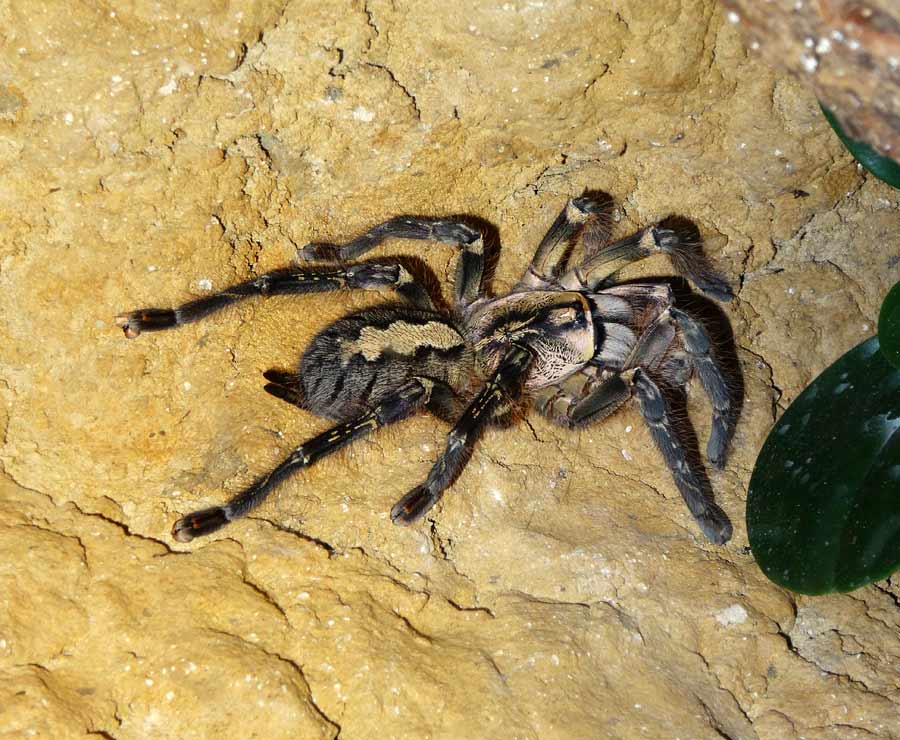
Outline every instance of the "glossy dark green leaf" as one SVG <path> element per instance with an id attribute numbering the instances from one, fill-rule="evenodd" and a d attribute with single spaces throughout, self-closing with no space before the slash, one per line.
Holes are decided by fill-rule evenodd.
<path id="1" fill-rule="evenodd" d="M 896 188 L 900 188 L 900 163 L 890 158 L 880 154 L 865 142 L 852 138 L 845 132 L 832 112 L 826 107 L 819 103 L 824 115 L 845 146 L 862 166 L 876 177 Z"/>
<path id="2" fill-rule="evenodd" d="M 881 307 L 878 322 L 878 334 L 881 351 L 894 367 L 900 368 L 900 282 L 897 282 L 889 292 Z"/>
<path id="3" fill-rule="evenodd" d="M 900 566 L 900 371 L 891 365 L 880 351 L 877 336 L 851 350 L 823 372 L 788 408 L 767 438 L 751 477 L 747 506 L 747 524 L 751 548 L 761 569 L 775 582 L 799 593 L 814 594 L 849 590 L 886 577 Z"/>

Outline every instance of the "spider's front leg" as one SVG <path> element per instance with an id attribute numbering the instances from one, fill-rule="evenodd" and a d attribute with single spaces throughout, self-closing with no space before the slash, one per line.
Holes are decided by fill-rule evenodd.
<path id="1" fill-rule="evenodd" d="M 664 398 L 657 385 L 643 369 L 636 368 L 630 372 L 634 393 L 649 431 L 657 447 L 660 451 L 688 508 L 706 537 L 715 544 L 723 544 L 731 538 L 732 526 L 723 510 L 712 501 L 712 493 L 705 478 L 696 471 L 687 456 L 686 452 L 677 435 Z"/>
<path id="2" fill-rule="evenodd" d="M 187 542 L 216 531 L 235 519 L 243 516 L 260 505 L 276 486 L 302 468 L 309 467 L 319 460 L 380 427 L 407 418 L 428 403 L 434 382 L 425 378 L 411 381 L 369 411 L 347 422 L 337 425 L 297 447 L 288 458 L 270 472 L 260 477 L 226 504 L 193 512 L 178 520 L 172 530 L 173 537 L 180 542 Z"/>
<path id="3" fill-rule="evenodd" d="M 631 332 L 614 321 L 631 316 L 626 313 L 619 314 L 613 322 L 602 322 L 605 338 L 601 351 L 594 358 L 627 369 L 640 366 L 656 377 L 663 377 L 669 385 L 682 386 L 689 380 L 691 369 L 696 372 L 712 406 L 712 425 L 707 447 L 707 456 L 711 464 L 720 469 L 724 466 L 727 448 L 735 430 L 735 406 L 725 375 L 716 358 L 709 335 L 701 322 L 673 305 L 674 298 L 670 289 L 660 285 L 629 284 L 612 287 L 591 297 L 607 316 L 613 316 L 623 298 L 638 299 L 659 313 L 632 346 L 626 357 L 622 352 L 623 342 L 617 342 L 617 333 L 627 338 Z M 669 352 L 676 339 L 676 328 L 685 352 Z"/>
<path id="4" fill-rule="evenodd" d="M 688 244 L 672 230 L 654 226 L 644 229 L 630 236 L 606 246 L 561 277 L 559 282 L 563 289 L 594 292 L 626 265 L 657 254 L 667 254 L 671 259 L 676 271 L 711 297 L 723 301 L 731 300 L 733 293 L 730 287 L 716 272 L 697 245 Z"/>
<path id="5" fill-rule="evenodd" d="M 391 509 L 391 517 L 394 524 L 408 525 L 419 519 L 437 503 L 447 488 L 457 479 L 470 459 L 475 443 L 496 412 L 511 400 L 515 400 L 521 392 L 523 378 L 532 356 L 528 350 L 515 345 L 505 356 L 484 388 L 466 409 L 449 434 L 445 450 L 433 466 L 425 482 L 408 493 Z"/>
<path id="6" fill-rule="evenodd" d="M 525 289 L 543 289 L 555 287 L 555 280 L 563 269 L 571 240 L 589 223 L 594 223 L 595 227 L 592 231 L 591 245 L 604 239 L 601 217 L 605 211 L 605 206 L 587 195 L 568 201 L 554 221 L 541 241 L 530 264 L 518 282 L 514 290 Z"/>
<path id="7" fill-rule="evenodd" d="M 128 338 L 135 338 L 143 332 L 164 330 L 199 320 L 238 301 L 255 296 L 264 296 L 329 292 L 346 288 L 355 289 L 371 289 L 392 288 L 415 305 L 424 308 L 434 308 L 426 290 L 402 265 L 380 261 L 371 261 L 345 267 L 333 266 L 309 266 L 275 271 L 230 287 L 222 291 L 186 303 L 174 308 L 144 308 L 121 314 L 115 319 Z"/>
<path id="8" fill-rule="evenodd" d="M 297 255 L 299 260 L 337 262 L 356 259 L 388 239 L 392 238 L 439 242 L 457 247 L 461 250 L 456 269 L 455 289 L 455 301 L 465 306 L 475 301 L 481 294 L 484 265 L 484 239 L 481 232 L 460 220 L 442 218 L 404 215 L 398 216 L 380 224 L 343 245 L 324 243 L 311 243 L 298 250 Z"/>
<path id="9" fill-rule="evenodd" d="M 669 311 L 682 333 L 684 346 L 688 354 L 713 408 L 711 432 L 707 445 L 707 456 L 711 464 L 720 469 L 724 467 L 727 449 L 735 430 L 735 413 L 731 394 L 724 375 L 713 354 L 711 340 L 703 325 L 688 314 L 672 306 Z"/>

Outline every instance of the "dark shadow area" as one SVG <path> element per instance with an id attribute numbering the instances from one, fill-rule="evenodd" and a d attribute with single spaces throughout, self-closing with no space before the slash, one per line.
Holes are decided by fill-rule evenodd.
<path id="1" fill-rule="evenodd" d="M 346 264 L 360 264 L 371 262 L 382 264 L 400 265 L 408 271 L 415 281 L 422 285 L 424 289 L 438 310 L 443 313 L 450 313 L 450 305 L 443 289 L 443 285 L 431 267 L 420 257 L 407 254 L 394 254 L 367 260 L 355 260 Z M 391 291 L 384 291 L 385 303 L 400 303 L 404 305 L 410 305 L 397 294 L 391 295 Z"/>

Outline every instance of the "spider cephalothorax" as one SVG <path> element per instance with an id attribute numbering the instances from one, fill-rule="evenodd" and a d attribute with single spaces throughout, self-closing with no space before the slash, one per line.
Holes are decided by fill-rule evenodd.
<path id="1" fill-rule="evenodd" d="M 707 539 L 719 544 L 731 538 L 731 524 L 713 500 L 702 465 L 689 456 L 672 423 L 670 410 L 659 386 L 682 386 L 695 371 L 711 402 L 714 416 L 706 457 L 721 468 L 735 422 L 726 380 L 712 353 L 708 334 L 698 321 L 675 306 L 670 286 L 660 282 L 613 284 L 614 275 L 626 264 L 655 254 L 668 253 L 679 272 L 715 299 L 730 299 L 731 289 L 710 270 L 702 254 L 668 229 L 652 227 L 610 244 L 598 200 L 586 196 L 569 201 L 541 242 L 528 269 L 509 294 L 491 298 L 484 292 L 484 240 L 482 232 L 458 220 L 409 216 L 394 217 L 343 246 L 316 243 L 299 250 L 298 259 L 311 264 L 270 273 L 172 309 L 147 308 L 120 315 L 116 320 L 128 337 L 190 323 L 248 296 L 335 291 L 347 288 L 392 289 L 404 300 L 349 314 L 322 330 L 307 348 L 296 371 L 268 370 L 267 392 L 337 424 L 296 448 L 281 464 L 224 504 L 188 514 L 173 525 L 173 537 L 182 542 L 210 533 L 252 510 L 286 477 L 372 431 L 425 410 L 454 423 L 445 448 L 425 480 L 392 507 L 393 522 L 407 525 L 427 513 L 463 470 L 482 431 L 489 425 L 506 424 L 530 405 L 561 425 L 575 427 L 602 420 L 633 396 L 683 498 Z M 390 237 L 443 242 L 459 249 L 452 309 L 441 309 L 405 265 L 387 259 L 349 263 Z M 577 266 L 565 269 L 572 242 L 582 236 L 583 256 Z"/>

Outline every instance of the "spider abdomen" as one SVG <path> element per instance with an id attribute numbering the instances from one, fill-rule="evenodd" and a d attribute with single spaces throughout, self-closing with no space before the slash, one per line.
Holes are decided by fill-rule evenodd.
<path id="1" fill-rule="evenodd" d="M 402 306 L 384 306 L 364 310 L 339 319 L 318 334 L 304 354 L 300 365 L 299 378 L 306 406 L 315 413 L 334 420 L 344 420 L 375 406 L 415 377 L 438 381 L 453 391 L 461 391 L 469 384 L 473 368 L 471 353 L 462 335 L 445 316 L 439 313 Z"/>

